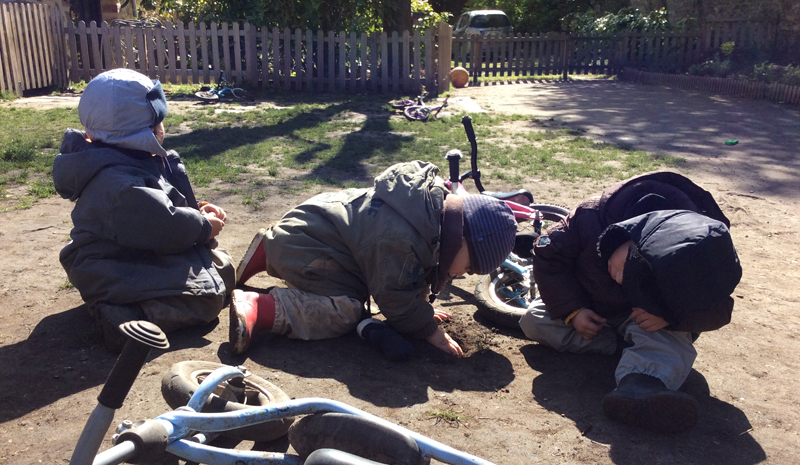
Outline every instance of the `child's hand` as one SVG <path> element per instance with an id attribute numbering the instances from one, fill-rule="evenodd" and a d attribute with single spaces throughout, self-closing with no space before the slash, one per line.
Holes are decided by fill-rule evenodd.
<path id="1" fill-rule="evenodd" d="M 457 343 L 446 333 L 441 328 L 437 328 L 436 332 L 427 338 L 426 339 L 429 343 L 441 350 L 455 356 L 459 357 L 463 357 L 463 351 Z"/>
<path id="2" fill-rule="evenodd" d="M 588 308 L 584 308 L 570 321 L 578 333 L 586 340 L 590 340 L 594 339 L 607 321 L 606 319 L 598 315 Z"/>
<path id="3" fill-rule="evenodd" d="M 436 308 L 434 308 L 434 317 L 433 315 L 434 320 L 438 323 L 448 320 L 451 316 L 452 315 L 448 313 Z"/>
<path id="4" fill-rule="evenodd" d="M 637 323 L 639 327 L 648 332 L 653 332 L 664 328 L 670 324 L 660 317 L 651 314 L 638 307 L 634 307 L 630 317 L 632 319 Z"/>
<path id="5" fill-rule="evenodd" d="M 224 226 L 224 221 L 215 216 L 214 213 L 203 213 L 204 218 L 209 221 L 212 227 L 212 231 L 208 239 L 213 239 L 220 233 Z"/>
<path id="6" fill-rule="evenodd" d="M 224 222 L 227 219 L 225 211 L 221 208 L 215 205 L 208 203 L 204 203 L 199 209 L 204 216 L 208 216 L 205 214 L 211 214 Z"/>

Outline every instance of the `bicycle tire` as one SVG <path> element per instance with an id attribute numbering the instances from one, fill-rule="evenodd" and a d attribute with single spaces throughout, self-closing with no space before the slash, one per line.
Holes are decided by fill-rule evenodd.
<path id="1" fill-rule="evenodd" d="M 521 276 L 515 272 L 498 269 L 480 279 L 474 291 L 478 313 L 498 326 L 519 329 L 519 321 L 526 311 L 529 304 L 535 299 L 537 292 L 536 284 L 531 275 L 530 280 L 530 289 L 526 290 Z M 568 216 L 570 211 L 564 207 L 546 204 L 536 204 L 530 206 L 541 212 L 544 220 L 552 222 L 559 221 Z M 538 235 L 528 236 L 521 238 L 519 234 L 515 246 L 515 253 L 522 255 L 521 251 L 516 250 L 520 243 L 528 244 L 525 239 L 538 237 Z M 529 247 L 533 245 L 531 239 Z"/>
<path id="2" fill-rule="evenodd" d="M 245 388 L 244 399 L 238 399 L 229 391 L 218 386 L 202 408 L 202 412 L 213 413 L 228 412 L 266 406 L 270 404 L 288 401 L 291 398 L 275 385 L 255 375 L 244 378 Z M 186 405 L 204 378 L 214 370 L 225 365 L 213 362 L 200 361 L 185 361 L 174 364 L 162 377 L 161 384 L 162 395 L 170 407 L 174 409 Z M 270 441 L 285 435 L 294 421 L 294 417 L 287 417 L 220 433 L 221 435 L 238 440 L 263 441 Z"/>
<path id="3" fill-rule="evenodd" d="M 415 105 L 415 101 L 410 99 L 404 99 L 400 100 L 396 100 L 389 102 L 390 106 L 394 109 L 404 109 L 407 107 Z"/>
<path id="4" fill-rule="evenodd" d="M 302 418 L 290 427 L 288 434 L 289 442 L 301 458 L 305 459 L 313 452 L 320 449 L 335 449 L 384 464 L 413 465 L 422 465 L 428 462 L 423 458 L 418 446 L 412 437 L 399 431 L 388 428 L 373 420 L 355 415 L 343 413 L 316 413 Z"/>
<path id="5" fill-rule="evenodd" d="M 208 91 L 204 92 L 200 91 L 202 92 L 196 92 L 194 95 L 202 100 L 207 101 L 215 101 L 219 100 L 219 95 L 213 92 Z"/>
<path id="6" fill-rule="evenodd" d="M 404 114 L 407 119 L 411 121 L 427 121 L 430 115 L 431 111 L 429 107 L 417 105 L 413 105 L 405 108 L 404 110 Z"/>
<path id="7" fill-rule="evenodd" d="M 245 90 L 241 88 L 234 88 L 230 90 L 235 99 L 237 99 L 249 102 L 255 101 L 255 99 L 250 93 Z"/>

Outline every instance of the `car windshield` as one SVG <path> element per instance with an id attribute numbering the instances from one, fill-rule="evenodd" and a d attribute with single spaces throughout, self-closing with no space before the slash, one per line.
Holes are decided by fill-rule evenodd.
<path id="1" fill-rule="evenodd" d="M 473 17 L 471 23 L 471 27 L 478 28 L 499 28 L 506 27 L 510 26 L 510 22 L 506 15 L 502 15 L 496 14 L 490 15 L 477 15 Z"/>

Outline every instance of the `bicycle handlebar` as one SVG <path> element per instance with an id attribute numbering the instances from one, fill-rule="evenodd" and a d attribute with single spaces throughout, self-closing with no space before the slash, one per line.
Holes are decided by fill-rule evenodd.
<path id="1" fill-rule="evenodd" d="M 478 191 L 482 193 L 485 189 L 482 185 L 480 178 L 480 171 L 477 165 L 477 153 L 478 153 L 476 136 L 472 124 L 471 116 L 467 115 L 462 118 L 462 124 L 464 127 L 466 134 L 471 146 L 471 152 L 470 157 L 472 177 Z"/>

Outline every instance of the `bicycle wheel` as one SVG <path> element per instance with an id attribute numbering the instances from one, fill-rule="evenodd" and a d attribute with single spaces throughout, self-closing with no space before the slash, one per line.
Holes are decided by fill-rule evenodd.
<path id="1" fill-rule="evenodd" d="M 303 417 L 290 428 L 288 434 L 289 442 L 298 454 L 305 459 L 314 451 L 325 448 L 335 449 L 384 464 L 421 465 L 425 463 L 417 444 L 409 435 L 390 429 L 370 419 L 351 414 L 337 413 L 318 413 Z"/>
<path id="2" fill-rule="evenodd" d="M 252 408 L 290 400 L 290 397 L 275 385 L 255 375 L 244 378 L 245 387 L 244 392 L 234 393 L 232 387 L 225 383 L 216 388 L 202 409 L 203 412 L 211 413 L 228 412 Z M 206 376 L 223 364 L 203 361 L 185 361 L 174 364 L 163 376 L 161 382 L 162 395 L 172 409 L 187 405 L 189 400 Z M 294 416 L 274 420 L 238 429 L 222 432 L 221 435 L 239 440 L 270 441 L 285 435 L 294 421 Z"/>
<path id="3" fill-rule="evenodd" d="M 251 102 L 255 101 L 255 98 L 242 88 L 232 88 L 231 92 L 235 98 L 244 101 Z"/>
<path id="4" fill-rule="evenodd" d="M 396 100 L 389 102 L 390 106 L 394 109 L 404 109 L 407 107 L 415 105 L 415 104 L 414 100 L 408 99 L 403 99 L 401 100 Z"/>
<path id="5" fill-rule="evenodd" d="M 219 95 L 216 93 L 209 91 L 203 91 L 199 92 L 196 92 L 194 95 L 202 100 L 207 101 L 215 101 L 219 100 Z"/>
<path id="6" fill-rule="evenodd" d="M 527 310 L 527 308 L 537 295 L 536 284 L 531 275 L 528 286 L 522 276 L 515 272 L 500 268 L 481 278 L 476 286 L 474 293 L 477 303 L 478 313 L 499 326 L 519 329 L 519 320 Z M 569 209 L 556 205 L 541 204 L 530 206 L 542 213 L 543 220 L 542 230 L 546 229 L 549 224 L 559 221 L 569 215 Z M 518 233 L 515 243 L 514 253 L 524 258 L 530 258 L 534 240 L 539 237 L 538 232 L 527 232 L 523 231 Z"/>
<path id="7" fill-rule="evenodd" d="M 406 118 L 412 121 L 427 121 L 430 115 L 431 111 L 429 107 L 414 105 L 415 106 L 406 107 L 404 110 L 404 114 Z"/>

